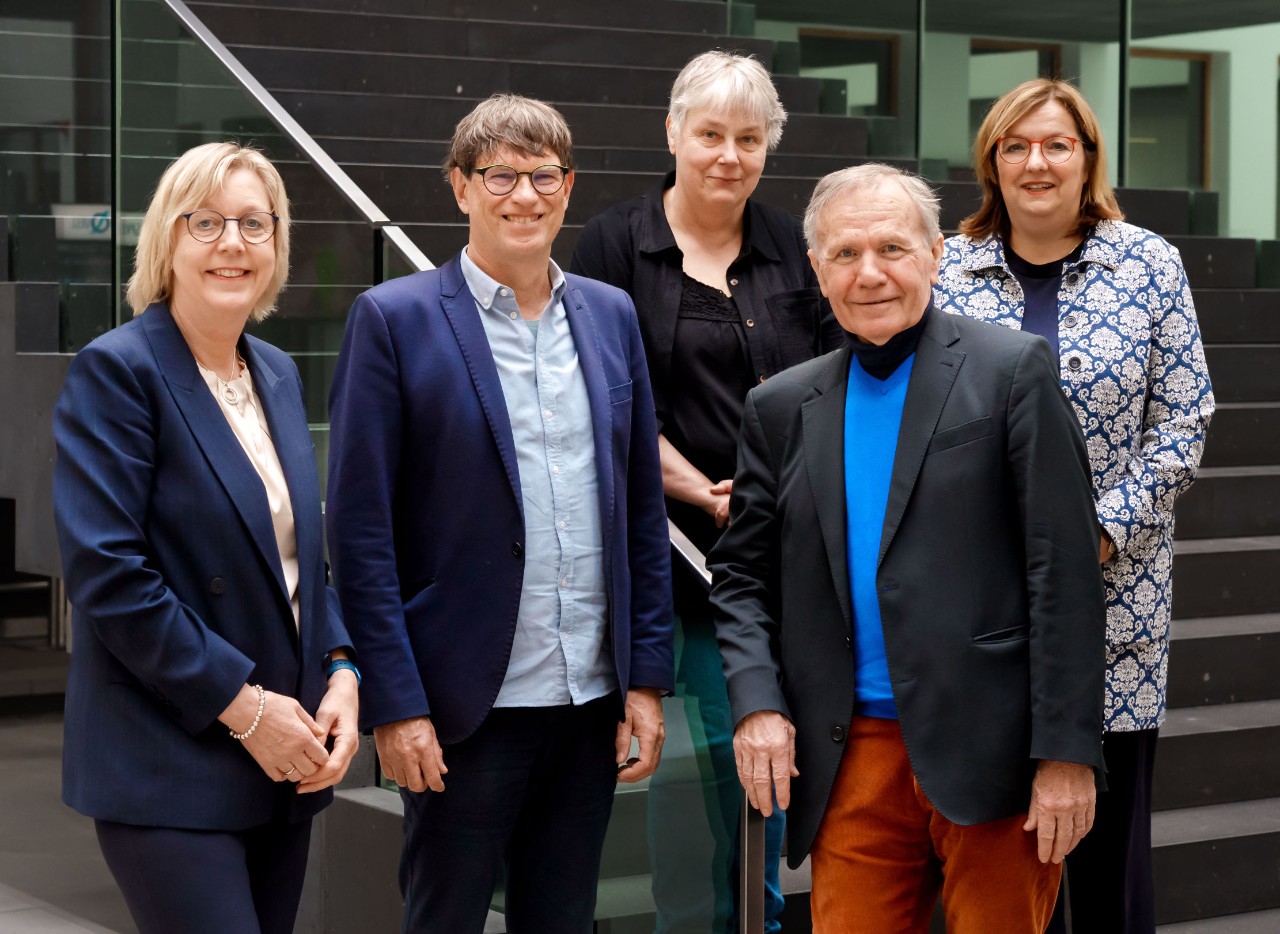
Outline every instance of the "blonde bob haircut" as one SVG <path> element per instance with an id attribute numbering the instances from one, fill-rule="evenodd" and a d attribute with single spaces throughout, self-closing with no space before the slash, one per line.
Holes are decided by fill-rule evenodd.
<path id="1" fill-rule="evenodd" d="M 1087 162 L 1076 235 L 1084 235 L 1101 220 L 1122 220 L 1123 216 L 1107 178 L 1106 152 L 1097 116 L 1078 89 L 1061 79 L 1037 78 L 1023 83 L 1008 92 L 993 104 L 976 135 L 973 152 L 974 168 L 983 192 L 983 201 L 978 211 L 963 220 L 959 226 L 960 233 L 977 239 L 995 234 L 1007 238 L 1010 234 L 1010 222 L 999 184 L 996 147 L 998 139 L 1023 118 L 1046 103 L 1056 101 L 1066 109 L 1075 122 Z"/>
<path id="2" fill-rule="evenodd" d="M 688 62 L 677 76 L 672 88 L 669 109 L 669 117 L 672 131 L 678 134 L 689 111 L 705 108 L 717 113 L 741 113 L 760 120 L 764 126 L 768 151 L 773 151 L 780 142 L 787 115 L 768 71 L 758 60 L 748 56 L 714 50 L 700 54 Z"/>
<path id="3" fill-rule="evenodd" d="M 251 321 L 261 321 L 274 310 L 276 300 L 287 278 L 290 249 L 290 215 L 288 201 L 280 174 L 260 151 L 231 142 L 201 144 L 179 156 L 163 173 L 144 216 L 135 251 L 135 268 L 127 287 L 127 299 L 135 315 L 141 314 L 150 303 L 167 300 L 172 296 L 173 278 L 172 256 L 177 237 L 189 235 L 181 215 L 201 208 L 214 193 L 222 189 L 230 173 L 243 169 L 253 172 L 260 178 L 266 190 L 270 209 L 279 219 L 271 242 L 275 252 L 275 270 L 267 288 L 251 312 Z"/>

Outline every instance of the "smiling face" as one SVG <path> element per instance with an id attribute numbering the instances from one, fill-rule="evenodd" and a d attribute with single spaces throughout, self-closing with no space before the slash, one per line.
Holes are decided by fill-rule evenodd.
<path id="1" fill-rule="evenodd" d="M 808 251 L 821 288 L 842 327 L 867 342 L 880 345 L 918 322 L 928 306 L 943 248 L 942 237 L 927 243 L 918 209 L 900 185 L 887 179 L 874 187 L 851 190 L 833 200 L 821 214 L 817 228 L 817 249 Z"/>
<path id="2" fill-rule="evenodd" d="M 470 229 L 468 254 L 487 274 L 500 281 L 504 281 L 503 270 L 513 263 L 520 264 L 535 262 L 545 265 L 549 261 L 553 243 L 562 225 L 575 177 L 573 172 L 568 173 L 561 188 L 551 195 L 543 194 L 534 189 L 530 175 L 519 175 L 515 189 L 504 195 L 494 195 L 486 188 L 480 173 L 465 175 L 456 166 L 449 175 L 459 209 L 468 216 Z M 521 155 L 505 148 L 501 148 L 479 160 L 480 167 L 499 163 L 512 166 L 519 172 L 527 172 L 546 164 L 560 164 L 561 159 L 549 149 L 536 156 Z"/>
<path id="3" fill-rule="evenodd" d="M 1045 159 L 1039 145 L 1032 146 L 1026 161 L 1011 165 L 996 154 L 995 161 L 1001 194 L 1014 232 L 1063 237 L 1079 223 L 1083 189 L 1087 172 L 1087 154 L 1082 141 L 1078 141 L 1066 162 L 1054 163 Z M 1058 136 L 1081 138 L 1081 132 L 1068 110 L 1058 100 L 1049 100 L 1012 125 L 1002 136 L 1038 140 Z"/>
<path id="4" fill-rule="evenodd" d="M 189 234 L 186 220 L 180 217 L 175 224 L 173 235 L 171 305 L 176 315 L 193 322 L 206 321 L 220 329 L 224 327 L 242 328 L 270 284 L 275 271 L 276 257 L 274 238 L 262 243 L 248 243 L 241 238 L 238 223 L 226 223 L 221 238 L 211 242 L 199 242 Z M 227 175 L 224 187 L 191 210 L 208 209 L 229 217 L 240 217 L 251 212 L 272 212 L 272 207 L 265 186 L 255 171 L 238 168 Z"/>
<path id="5" fill-rule="evenodd" d="M 689 111 L 678 129 L 667 119 L 668 147 L 676 159 L 676 186 L 682 197 L 694 204 L 741 206 L 755 190 L 763 170 L 767 152 L 767 131 L 763 119 L 740 112 L 723 112 L 702 108 Z"/>

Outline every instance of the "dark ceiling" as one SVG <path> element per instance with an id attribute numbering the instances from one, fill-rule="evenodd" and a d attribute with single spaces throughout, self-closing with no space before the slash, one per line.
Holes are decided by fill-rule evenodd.
<path id="1" fill-rule="evenodd" d="M 1121 0 L 981 0 L 925 0 L 926 30 L 982 36 L 1059 41 L 1119 42 Z M 1280 22 L 1280 3 L 1275 0 L 1132 0 L 1133 38 L 1142 39 L 1193 32 Z M 754 0 L 756 19 L 824 24 L 848 30 L 916 30 L 918 6 L 908 0 L 868 2 L 864 0 Z"/>

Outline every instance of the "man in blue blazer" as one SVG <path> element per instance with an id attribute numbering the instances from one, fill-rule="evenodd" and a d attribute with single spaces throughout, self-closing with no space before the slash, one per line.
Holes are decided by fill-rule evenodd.
<path id="1" fill-rule="evenodd" d="M 673 688 L 669 554 L 652 399 L 635 310 L 625 292 L 563 272 L 549 258 L 574 183 L 571 136 L 559 112 L 537 101 L 499 94 L 481 104 L 457 126 L 445 170 L 470 228 L 468 247 L 439 269 L 387 282 L 359 296 L 351 312 L 332 390 L 328 530 L 337 586 L 364 672 L 361 726 L 373 728 L 383 772 L 400 786 L 405 810 L 405 842 L 400 875 L 406 931 L 480 932 L 503 869 L 508 931 L 590 932 L 602 845 L 617 780 L 635 782 L 655 771 L 663 740 L 660 696 Z"/>

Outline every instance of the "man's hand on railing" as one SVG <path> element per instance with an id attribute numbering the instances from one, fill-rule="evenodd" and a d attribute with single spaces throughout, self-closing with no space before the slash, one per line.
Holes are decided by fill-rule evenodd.
<path id="1" fill-rule="evenodd" d="M 785 810 L 789 805 L 790 779 L 799 775 L 795 765 L 795 728 L 787 718 L 777 711 L 756 711 L 743 718 L 736 727 L 733 742 L 739 778 L 752 806 L 768 817 L 772 812 L 775 799 L 779 808 Z"/>

